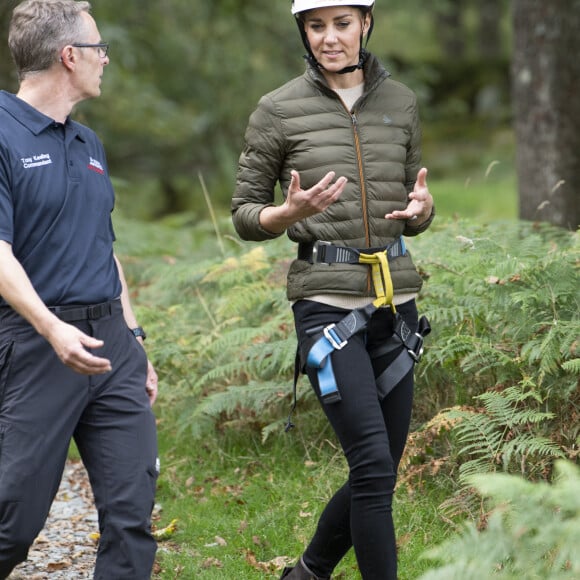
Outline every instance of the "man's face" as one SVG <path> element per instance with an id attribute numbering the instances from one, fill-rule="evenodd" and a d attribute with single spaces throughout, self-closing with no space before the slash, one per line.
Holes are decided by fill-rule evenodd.
<path id="1" fill-rule="evenodd" d="M 79 92 L 79 100 L 97 97 L 101 94 L 101 81 L 105 66 L 109 63 L 109 56 L 101 57 L 99 48 L 93 47 L 74 48 L 78 55 L 77 66 L 75 70 L 75 85 Z M 81 16 L 85 22 L 85 37 L 78 40 L 79 43 L 96 44 L 102 42 L 96 23 L 90 14 L 83 12 Z"/>

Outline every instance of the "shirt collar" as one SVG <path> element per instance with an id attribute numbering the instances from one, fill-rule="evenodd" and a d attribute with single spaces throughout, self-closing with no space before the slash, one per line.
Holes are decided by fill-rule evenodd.
<path id="1" fill-rule="evenodd" d="M 47 116 L 13 94 L 2 90 L 0 93 L 0 107 L 5 109 L 11 115 L 31 131 L 36 137 L 50 127 L 53 127 L 58 124 L 51 118 Z M 72 126 L 69 116 L 64 123 L 67 128 Z M 78 130 L 76 130 L 77 136 L 83 140 Z"/>

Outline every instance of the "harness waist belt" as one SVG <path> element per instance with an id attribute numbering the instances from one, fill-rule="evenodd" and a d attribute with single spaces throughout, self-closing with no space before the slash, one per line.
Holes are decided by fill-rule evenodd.
<path id="1" fill-rule="evenodd" d="M 299 243 L 298 248 L 298 259 L 306 261 L 313 264 L 318 263 L 330 264 L 335 263 L 360 264 L 359 257 L 362 254 L 374 254 L 380 252 L 386 251 L 388 259 L 392 260 L 406 254 L 406 247 L 403 238 L 401 237 L 385 247 L 373 248 L 360 248 L 362 249 L 336 245 L 330 242 L 320 240 L 310 243 Z"/>
<path id="2" fill-rule="evenodd" d="M 49 307 L 49 310 L 55 314 L 60 319 L 65 322 L 72 322 L 84 320 L 95 320 L 113 314 L 115 305 L 120 304 L 120 298 L 106 302 L 92 305 L 76 305 L 54 306 Z"/>

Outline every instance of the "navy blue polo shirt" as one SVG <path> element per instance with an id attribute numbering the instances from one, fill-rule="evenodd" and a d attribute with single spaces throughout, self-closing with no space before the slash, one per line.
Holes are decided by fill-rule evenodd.
<path id="1" fill-rule="evenodd" d="M 24 268 L 38 294 L 47 305 L 81 304 L 99 303 L 121 296 L 121 285 L 113 254 L 114 233 L 111 218 L 114 202 L 114 192 L 108 173 L 104 149 L 95 132 L 69 118 L 64 125 L 55 122 L 12 94 L 0 90 L 0 239 L 11 244 L 15 256 Z"/>

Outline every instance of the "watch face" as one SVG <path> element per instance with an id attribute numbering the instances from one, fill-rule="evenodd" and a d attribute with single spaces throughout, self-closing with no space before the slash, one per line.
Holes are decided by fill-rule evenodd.
<path id="1" fill-rule="evenodd" d="M 131 329 L 135 337 L 141 337 L 144 341 L 146 338 L 146 334 L 142 327 L 139 327 Z"/>

